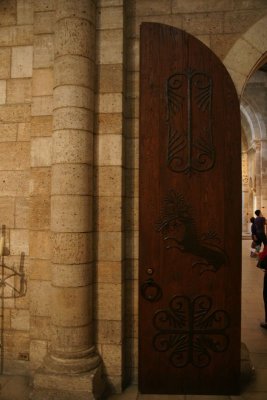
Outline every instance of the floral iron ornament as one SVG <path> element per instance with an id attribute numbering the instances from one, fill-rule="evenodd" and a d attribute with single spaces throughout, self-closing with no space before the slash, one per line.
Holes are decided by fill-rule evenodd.
<path id="1" fill-rule="evenodd" d="M 201 274 L 207 270 L 215 272 L 227 261 L 227 257 L 223 249 L 219 246 L 220 240 L 216 233 L 210 230 L 209 232 L 199 235 L 195 222 L 192 216 L 192 212 L 191 208 L 186 202 L 182 194 L 172 190 L 168 194 L 164 200 L 164 204 L 159 221 L 156 224 L 156 230 L 162 233 L 167 249 L 176 248 L 182 252 L 191 254 L 196 257 L 192 265 L 194 267 L 198 266 Z"/>
<path id="2" fill-rule="evenodd" d="M 207 367 L 210 363 L 212 358 L 212 352 L 217 353 L 226 351 L 229 345 L 229 338 L 226 331 L 230 324 L 229 315 L 223 310 L 218 310 L 212 311 L 212 301 L 210 297 L 206 296 L 199 296 L 191 301 L 189 297 L 183 296 L 175 296 L 170 302 L 168 309 L 156 311 L 153 320 L 153 326 L 158 332 L 153 339 L 153 346 L 157 352 L 169 352 L 169 360 L 172 365 L 177 368 L 182 368 L 190 364 L 196 367 L 201 368 Z"/>

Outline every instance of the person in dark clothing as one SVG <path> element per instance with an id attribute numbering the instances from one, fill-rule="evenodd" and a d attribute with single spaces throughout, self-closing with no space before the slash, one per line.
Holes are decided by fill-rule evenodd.
<path id="1" fill-rule="evenodd" d="M 256 227 L 254 223 L 255 222 L 255 218 L 253 217 L 250 218 L 251 226 L 251 237 L 252 241 L 251 245 L 250 254 L 251 257 L 257 258 L 258 255 L 260 250 L 260 244 L 258 240 L 256 229 Z"/>
<path id="2" fill-rule="evenodd" d="M 267 270 L 265 269 L 264 270 L 263 290 L 263 296 L 265 315 L 265 319 L 264 321 L 260 323 L 260 326 L 265 329 L 267 329 Z M 264 247 L 263 251 L 259 253 L 259 260 L 261 260 L 267 262 L 267 246 L 264 246 Z"/>
<path id="3" fill-rule="evenodd" d="M 254 221 L 255 230 L 259 245 L 261 246 L 262 242 L 264 246 L 267 244 L 267 240 L 265 232 L 266 219 L 263 216 L 261 212 L 261 210 L 256 210 L 255 213 L 256 217 Z"/>
<path id="4" fill-rule="evenodd" d="M 267 329 L 267 271 L 265 271 L 264 274 L 263 291 L 263 296 L 265 311 L 265 321 L 260 324 L 260 326 L 266 329 Z"/>
<path id="5" fill-rule="evenodd" d="M 250 218 L 251 226 L 251 233 L 252 237 L 251 238 L 256 241 L 257 240 L 256 231 L 256 227 L 254 223 L 255 222 L 255 218 L 253 217 Z"/>

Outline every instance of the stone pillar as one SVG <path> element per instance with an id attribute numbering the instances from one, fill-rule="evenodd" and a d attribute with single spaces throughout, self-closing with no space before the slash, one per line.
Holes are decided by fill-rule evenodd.
<path id="1" fill-rule="evenodd" d="M 93 163 L 93 132 L 95 41 L 95 4 L 93 0 L 57 0 L 55 31 L 54 95 L 52 161 L 51 207 L 52 255 L 52 283 L 51 316 L 53 331 L 50 353 L 45 360 L 45 373 L 35 374 L 35 387 L 46 389 L 45 399 L 49 399 L 47 389 L 53 390 L 51 396 L 62 399 L 82 399 L 97 398 L 101 390 L 101 374 L 100 359 L 95 350 L 94 339 L 92 298 L 93 294 L 92 271 L 93 260 L 92 207 L 93 185 L 92 173 Z"/>
<path id="2" fill-rule="evenodd" d="M 247 157 L 247 153 L 246 151 L 242 153 L 242 236 L 246 236 L 250 233 L 249 228 L 249 209 L 248 205 L 249 201 L 249 193 L 248 178 Z"/>
<path id="3" fill-rule="evenodd" d="M 255 178 L 253 182 L 253 190 L 255 194 L 255 199 L 254 204 L 256 204 L 256 208 L 261 210 L 262 206 L 262 195 L 261 191 L 262 187 L 262 179 L 261 154 L 262 152 L 261 147 L 261 143 L 262 142 L 258 141 L 254 143 L 255 149 Z M 255 217 L 254 212 L 255 210 L 253 210 L 253 214 Z"/>
<path id="4" fill-rule="evenodd" d="M 261 165 L 260 169 L 261 175 L 261 204 L 262 212 L 265 217 L 267 217 L 267 140 L 261 140 L 260 145 L 260 155 Z"/>

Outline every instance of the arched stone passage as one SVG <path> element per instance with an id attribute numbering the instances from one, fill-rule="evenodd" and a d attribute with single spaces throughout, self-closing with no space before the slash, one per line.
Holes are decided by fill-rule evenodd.
<path id="1" fill-rule="evenodd" d="M 241 124 L 244 137 L 245 135 L 246 147 L 242 146 L 242 222 L 242 230 L 245 235 L 250 232 L 250 218 L 253 214 L 254 204 L 257 204 L 257 208 L 261 208 L 261 189 L 262 185 L 261 180 L 261 164 L 262 152 L 261 140 L 265 138 L 265 125 L 260 119 L 260 112 L 255 104 L 252 104 L 252 99 L 248 99 L 246 96 L 242 96 L 240 108 L 241 110 Z"/>
<path id="2" fill-rule="evenodd" d="M 256 23 L 241 36 L 227 54 L 223 61 L 235 84 L 237 92 L 241 96 L 247 80 L 255 69 L 261 59 L 262 60 L 267 54 L 267 32 L 266 28 L 267 24 L 267 15 L 266 15 Z"/>
<path id="3" fill-rule="evenodd" d="M 253 184 L 251 189 L 257 192 L 254 200 L 249 200 L 249 185 L 243 183 L 243 188 L 242 193 L 244 202 L 247 206 L 245 211 L 243 208 L 243 217 L 253 210 L 253 202 L 255 201 L 258 207 L 262 207 L 262 195 L 261 191 L 262 187 L 261 164 L 263 149 L 261 144 L 266 138 L 266 127 L 263 121 L 259 120 L 259 114 L 255 105 L 251 103 L 251 100 L 242 95 L 245 87 L 248 80 L 267 56 L 267 48 L 266 44 L 267 34 L 266 28 L 267 24 L 267 16 L 264 16 L 244 33 L 236 42 L 227 54 L 223 61 L 234 82 L 238 93 L 241 99 L 241 121 L 244 134 L 245 133 L 248 144 L 248 152 L 246 158 L 250 165 L 247 168 L 248 175 L 255 175 L 255 189 Z M 245 218 L 243 218 L 243 231 L 245 231 Z M 251 191 L 250 196 L 254 197 Z"/>
<path id="4" fill-rule="evenodd" d="M 266 127 L 262 117 L 261 111 L 257 109 L 257 105 L 253 104 L 251 99 L 248 99 L 243 95 L 240 106 L 241 114 L 241 123 L 245 133 L 249 147 L 256 140 L 266 139 Z"/>

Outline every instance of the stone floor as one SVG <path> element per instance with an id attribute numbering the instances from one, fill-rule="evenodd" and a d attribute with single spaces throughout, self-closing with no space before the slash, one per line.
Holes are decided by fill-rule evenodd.
<path id="1" fill-rule="evenodd" d="M 250 352 L 250 358 L 255 368 L 255 372 L 251 380 L 243 385 L 242 391 L 240 396 L 215 396 L 181 395 L 142 395 L 138 393 L 137 387 L 133 385 L 125 390 L 123 394 L 110 396 L 107 400 L 267 400 L 267 330 L 262 329 L 259 325 L 263 316 L 262 288 L 263 276 L 263 272 L 255 267 L 256 260 L 249 257 L 250 240 L 243 240 L 243 267 L 242 290 L 242 340 L 247 346 Z M 19 376 L 0 376 L 0 383 L 1 387 L 0 396 L 0 400 L 28 400 L 29 390 L 27 378 Z"/>

